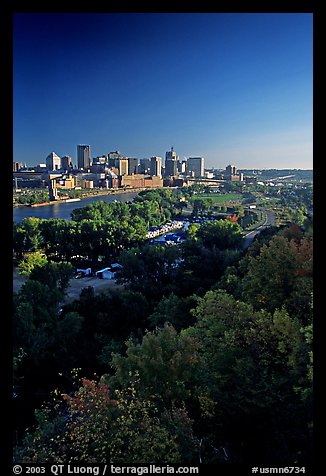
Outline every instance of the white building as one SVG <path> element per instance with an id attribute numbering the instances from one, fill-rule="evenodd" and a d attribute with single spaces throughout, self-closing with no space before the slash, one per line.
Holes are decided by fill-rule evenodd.
<path id="1" fill-rule="evenodd" d="M 61 158 L 54 152 L 53 152 L 47 156 L 46 159 L 46 167 L 48 171 L 58 170 L 61 169 Z"/>
<path id="2" fill-rule="evenodd" d="M 103 268 L 103 269 L 96 272 L 96 276 L 100 278 L 101 279 L 114 279 L 115 275 L 115 273 L 111 271 L 109 267 L 105 267 L 107 268 Z"/>

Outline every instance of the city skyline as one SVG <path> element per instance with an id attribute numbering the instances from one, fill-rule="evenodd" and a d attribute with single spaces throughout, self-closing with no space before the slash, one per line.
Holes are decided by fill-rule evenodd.
<path id="1" fill-rule="evenodd" d="M 312 169 L 312 31 L 313 15 L 309 13 L 105 13 L 20 13 L 14 15 L 13 123 L 14 161 L 33 165 L 43 162 L 52 150 L 60 156 L 69 155 L 76 164 L 76 144 L 90 144 L 93 158 L 117 149 L 125 156 L 141 158 L 165 155 L 172 145 L 180 157 L 205 157 L 205 168 L 223 168 L 228 163 L 237 163 L 239 168 L 283 168 Z"/>

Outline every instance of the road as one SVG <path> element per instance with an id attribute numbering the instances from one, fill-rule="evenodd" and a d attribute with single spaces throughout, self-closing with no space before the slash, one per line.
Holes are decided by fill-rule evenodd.
<path id="1" fill-rule="evenodd" d="M 274 213 L 268 210 L 261 209 L 262 212 L 266 214 L 266 218 L 263 224 L 245 235 L 243 241 L 243 247 L 244 249 L 248 248 L 253 241 L 256 236 L 262 231 L 267 228 L 275 225 L 275 217 Z"/>

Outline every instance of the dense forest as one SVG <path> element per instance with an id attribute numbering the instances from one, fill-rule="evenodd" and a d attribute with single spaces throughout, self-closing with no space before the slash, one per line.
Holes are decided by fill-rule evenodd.
<path id="1" fill-rule="evenodd" d="M 14 397 L 17 419 L 14 430 L 14 461 L 33 463 L 103 462 L 122 463 L 231 464 L 308 465 L 312 463 L 312 321 L 313 241 L 312 220 L 306 216 L 300 225 L 295 223 L 264 229 L 247 249 L 243 248 L 242 227 L 230 217 L 191 225 L 183 242 L 177 245 L 152 244 L 146 238 L 147 229 L 180 215 L 189 196 L 163 189 L 141 192 L 132 203 L 96 203 L 74 211 L 71 221 L 26 219 L 20 224 L 14 223 L 14 255 L 17 266 L 26 277 L 26 282 L 14 296 Z M 77 300 L 63 305 L 65 293 L 78 263 L 96 263 L 100 259 L 104 261 L 117 260 L 121 265 L 116 278 L 122 289 L 95 294 L 93 288 L 85 287 Z"/>

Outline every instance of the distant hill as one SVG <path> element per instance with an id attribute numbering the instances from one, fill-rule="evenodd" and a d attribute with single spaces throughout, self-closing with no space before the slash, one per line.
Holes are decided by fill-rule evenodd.
<path id="1" fill-rule="evenodd" d="M 269 180 L 276 179 L 282 180 L 283 177 L 285 181 L 290 181 L 294 182 L 298 181 L 307 182 L 313 182 L 313 170 L 291 169 L 261 169 L 263 170 L 255 169 L 240 169 L 245 175 L 254 175 L 258 177 L 262 180 Z"/>

